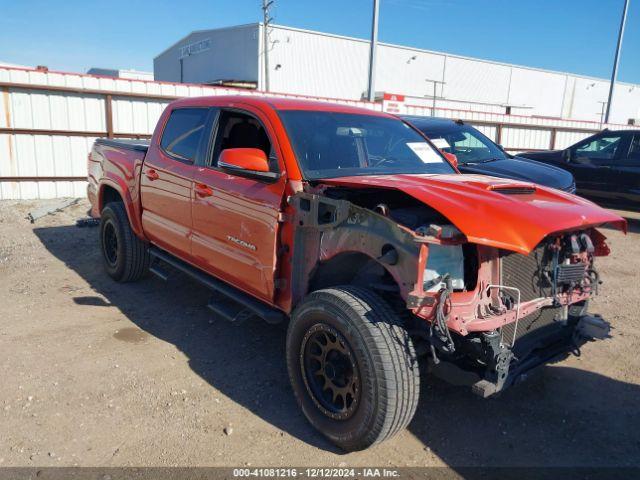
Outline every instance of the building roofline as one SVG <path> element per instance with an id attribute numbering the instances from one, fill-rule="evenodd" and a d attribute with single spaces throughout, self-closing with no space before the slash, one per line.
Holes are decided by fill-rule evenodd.
<path id="1" fill-rule="evenodd" d="M 258 22 L 254 22 L 252 23 L 242 24 L 233 26 L 216 28 L 196 30 L 189 33 L 173 43 L 173 44 L 166 48 L 160 53 L 154 57 L 154 61 L 155 60 L 172 49 L 192 35 L 199 33 L 224 31 L 229 30 L 243 29 L 249 27 L 256 27 L 262 24 Z"/>
<path id="2" fill-rule="evenodd" d="M 379 45 L 411 51 L 430 54 L 445 57 L 449 57 L 471 61 L 477 61 L 505 67 L 518 68 L 533 71 L 590 80 L 594 80 L 609 83 L 609 79 L 581 74 L 577 73 L 567 72 L 493 60 L 431 50 L 410 46 L 384 42 L 378 42 Z M 270 28 L 294 31 L 328 37 L 359 42 L 368 44 L 370 40 L 349 36 L 277 24 L 272 24 Z M 254 22 L 235 26 L 196 30 L 191 32 L 178 40 L 154 57 L 154 60 L 161 56 L 192 35 L 198 33 L 241 29 L 251 27 L 261 27 L 263 22 Z M 624 82 L 617 80 L 615 84 L 620 85 L 640 87 L 640 83 L 636 83 Z"/>
<path id="3" fill-rule="evenodd" d="M 427 53 L 444 57 L 449 57 L 473 61 L 477 61 L 502 66 L 519 68 L 534 71 L 591 80 L 597 80 L 609 83 L 611 79 L 606 79 L 598 77 L 569 72 L 565 72 L 499 61 L 436 51 L 403 45 L 383 42 L 378 42 L 378 45 L 423 53 Z M 341 39 L 354 41 L 369 44 L 369 40 L 360 38 L 300 28 L 277 24 L 273 24 L 271 28 L 294 31 Z M 616 80 L 616 85 L 622 85 L 640 87 L 640 84 L 638 84 Z"/>

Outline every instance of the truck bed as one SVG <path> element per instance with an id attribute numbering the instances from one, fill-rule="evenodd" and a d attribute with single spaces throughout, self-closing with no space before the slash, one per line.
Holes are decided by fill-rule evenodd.
<path id="1" fill-rule="evenodd" d="M 99 185 L 103 183 L 122 192 L 124 202 L 139 213 L 139 199 L 138 195 L 139 183 L 139 177 L 143 161 L 147 153 L 150 144 L 150 140 L 122 139 L 113 139 L 99 138 L 95 142 L 88 158 L 88 181 L 87 194 L 92 206 L 91 213 L 95 217 L 100 217 Z M 140 231 L 136 226 L 135 216 L 131 221 L 135 231 Z"/>

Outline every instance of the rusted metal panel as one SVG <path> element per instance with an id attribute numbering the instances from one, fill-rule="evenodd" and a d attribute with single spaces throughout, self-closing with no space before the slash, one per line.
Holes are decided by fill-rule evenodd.
<path id="1" fill-rule="evenodd" d="M 18 129 L 64 130 L 79 131 L 105 131 L 104 98 L 93 94 L 83 94 L 67 92 L 53 92 L 20 88 L 9 88 L 8 94 L 9 98 L 8 102 L 11 113 L 11 127 Z"/>
<path id="2" fill-rule="evenodd" d="M 19 133 L 10 134 L 0 133 L 0 194 L 3 199 L 50 198 L 68 196 L 85 195 L 82 186 L 86 177 L 86 162 L 87 154 L 95 138 L 86 136 L 50 135 Z"/>

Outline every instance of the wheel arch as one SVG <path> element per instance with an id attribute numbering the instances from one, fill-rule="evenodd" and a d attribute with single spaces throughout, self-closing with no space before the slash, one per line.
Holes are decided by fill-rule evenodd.
<path id="1" fill-rule="evenodd" d="M 341 285 L 357 285 L 370 288 L 370 280 L 377 280 L 379 284 L 400 291 L 400 287 L 393 273 L 382 262 L 368 254 L 361 251 L 343 251 L 317 264 L 309 279 L 309 292 Z"/>
<path id="2" fill-rule="evenodd" d="M 131 227 L 135 235 L 141 239 L 146 240 L 142 227 L 141 218 L 141 210 L 134 201 L 128 189 L 115 179 L 109 178 L 103 178 L 100 183 L 98 193 L 98 206 L 100 213 L 106 205 L 111 202 L 119 202 L 123 203 Z"/>

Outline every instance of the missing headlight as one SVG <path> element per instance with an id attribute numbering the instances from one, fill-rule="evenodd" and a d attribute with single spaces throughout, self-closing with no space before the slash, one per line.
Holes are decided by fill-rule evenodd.
<path id="1" fill-rule="evenodd" d="M 438 291 L 445 287 L 443 277 L 448 274 L 451 281 L 452 288 L 455 290 L 463 290 L 465 286 L 464 277 L 464 257 L 462 245 L 451 245 L 447 246 L 435 244 L 430 244 L 427 263 L 424 274 L 424 289 L 431 292 Z"/>

